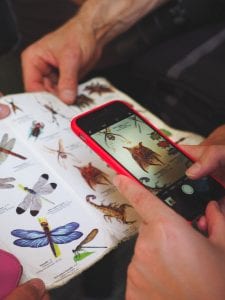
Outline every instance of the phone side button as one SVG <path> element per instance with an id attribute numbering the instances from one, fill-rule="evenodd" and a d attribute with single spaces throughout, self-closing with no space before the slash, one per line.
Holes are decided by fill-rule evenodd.
<path id="1" fill-rule="evenodd" d="M 86 142 L 86 138 L 81 134 L 79 134 L 80 138 L 85 142 Z"/>

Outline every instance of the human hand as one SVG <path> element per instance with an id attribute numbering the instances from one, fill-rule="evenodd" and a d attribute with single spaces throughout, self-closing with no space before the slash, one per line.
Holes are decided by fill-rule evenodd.
<path id="1" fill-rule="evenodd" d="M 30 300 L 48 300 L 50 299 L 45 289 L 44 283 L 39 279 L 33 279 L 29 281 L 28 281 L 25 283 L 20 285 L 8 296 L 7 296 L 5 300 Z"/>
<path id="2" fill-rule="evenodd" d="M 195 146 L 183 146 L 184 150 L 193 157 L 196 162 L 186 171 L 187 176 L 192 179 L 197 179 L 207 175 L 210 175 L 217 179 L 219 182 L 225 186 L 225 125 L 222 125 L 215 130 L 205 139 L 201 145 Z M 202 216 L 198 221 L 198 228 L 204 232 L 207 232 L 207 228 L 208 226 L 207 221 L 205 216 Z M 222 210 L 225 212 L 225 199 L 221 200 L 219 204 Z"/>
<path id="3" fill-rule="evenodd" d="M 113 180 L 119 190 L 131 203 L 142 219 L 139 231 L 139 235 L 136 243 L 134 255 L 128 269 L 126 295 L 126 299 L 132 300 L 159 299 L 176 300 L 189 299 L 208 300 L 215 299 L 220 300 L 224 299 L 225 291 L 225 217 L 216 202 L 210 202 L 206 210 L 206 216 L 208 224 L 208 230 L 209 238 L 205 237 L 191 227 L 183 218 L 143 187 L 125 176 L 119 175 Z"/>
<path id="4" fill-rule="evenodd" d="M 210 145 L 225 145 L 225 125 L 222 125 L 218 127 L 200 144 L 205 146 Z"/>
<path id="5" fill-rule="evenodd" d="M 101 51 L 101 47 L 96 45 L 96 40 L 92 31 L 87 25 L 85 27 L 85 18 L 81 15 L 73 18 L 57 30 L 45 36 L 24 50 L 22 54 L 22 63 L 24 84 L 26 90 L 31 92 L 44 90 L 52 93 L 59 97 L 63 101 L 68 104 L 74 103 L 76 96 L 78 77 L 83 76 L 86 72 L 92 68 L 100 55 Z"/>
<path id="6" fill-rule="evenodd" d="M 221 183 L 225 185 L 225 125 L 222 125 L 214 130 L 200 145 L 196 146 L 182 146 L 186 152 L 190 154 L 196 162 L 188 169 L 186 173 L 189 177 L 193 179 L 197 179 L 203 176 L 211 174 L 218 179 Z"/>
<path id="7" fill-rule="evenodd" d="M 225 145 L 216 145 L 208 146 L 201 145 L 197 146 L 183 146 L 187 153 L 188 153 L 195 159 L 195 163 L 186 171 L 187 176 L 192 179 L 197 179 L 207 175 L 211 175 L 218 179 L 221 183 L 225 185 Z"/>

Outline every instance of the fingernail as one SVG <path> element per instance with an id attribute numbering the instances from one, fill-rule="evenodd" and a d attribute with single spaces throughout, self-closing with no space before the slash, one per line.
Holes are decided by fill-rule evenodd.
<path id="1" fill-rule="evenodd" d="M 198 174 L 201 169 L 201 164 L 197 162 L 195 163 L 186 171 L 186 175 L 189 177 L 194 177 Z"/>
<path id="2" fill-rule="evenodd" d="M 29 281 L 27 282 L 38 290 L 39 294 L 43 295 L 44 294 L 46 289 L 45 286 L 44 282 L 42 280 L 35 278 L 36 279 L 32 279 Z"/>
<path id="3" fill-rule="evenodd" d="M 75 102 L 75 95 L 76 95 L 74 90 L 66 89 L 64 91 L 63 89 L 60 93 L 60 98 L 62 98 L 62 100 L 69 104 L 71 104 Z"/>

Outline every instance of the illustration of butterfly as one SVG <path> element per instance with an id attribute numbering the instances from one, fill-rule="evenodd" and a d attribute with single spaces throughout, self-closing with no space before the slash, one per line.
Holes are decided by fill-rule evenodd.
<path id="1" fill-rule="evenodd" d="M 43 247 L 49 245 L 55 257 L 58 257 L 60 254 L 59 248 L 57 248 L 58 244 L 64 244 L 69 243 L 75 240 L 80 238 L 84 233 L 75 230 L 79 227 L 79 224 L 75 222 L 71 222 L 64 225 L 56 228 L 52 230 L 50 230 L 48 222 L 45 218 L 40 218 L 39 221 L 43 231 L 34 230 L 30 230 L 16 229 L 10 232 L 12 235 L 19 238 L 12 243 L 17 246 L 24 247 L 36 248 Z"/>
<path id="2" fill-rule="evenodd" d="M 56 189 L 57 185 L 56 183 L 51 183 L 47 184 L 47 182 L 49 178 L 48 174 L 42 174 L 34 185 L 33 188 L 24 187 L 24 186 L 20 184 L 19 187 L 28 193 L 24 199 L 18 206 L 16 209 L 17 214 L 21 214 L 25 212 L 28 208 L 30 205 L 30 213 L 32 216 L 36 216 L 39 212 L 42 206 L 42 202 L 41 201 L 42 199 L 53 204 L 55 204 L 54 203 L 44 197 L 43 196 L 43 195 L 47 195 L 51 193 Z"/>

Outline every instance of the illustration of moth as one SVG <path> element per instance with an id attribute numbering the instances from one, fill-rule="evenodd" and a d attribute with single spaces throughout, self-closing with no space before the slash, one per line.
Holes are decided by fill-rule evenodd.
<path id="1" fill-rule="evenodd" d="M 104 185 L 111 184 L 111 183 L 108 178 L 108 174 L 105 173 L 99 169 L 93 166 L 91 162 L 89 162 L 88 165 L 81 167 L 73 166 L 79 169 L 79 170 L 82 176 L 90 187 L 91 189 L 95 190 L 94 186 L 95 187 L 98 184 Z"/>
<path id="2" fill-rule="evenodd" d="M 83 94 L 81 94 L 77 96 L 76 101 L 74 105 L 80 108 L 81 109 L 87 107 L 88 107 L 95 102 L 94 101 L 92 98 L 91 98 Z"/>
<path id="3" fill-rule="evenodd" d="M 149 148 L 142 145 L 142 142 L 139 142 L 139 144 L 135 146 L 130 148 L 126 147 L 122 147 L 128 150 L 131 153 L 132 157 L 141 168 L 143 171 L 148 172 L 147 169 L 149 166 L 153 165 L 158 166 L 156 165 L 161 165 L 165 164 L 160 160 L 160 155 Z"/>
<path id="4" fill-rule="evenodd" d="M 48 222 L 45 218 L 40 218 L 39 221 L 43 231 L 35 230 L 29 230 L 17 229 L 12 231 L 11 234 L 16 237 L 20 238 L 16 240 L 12 244 L 22 247 L 26 247 L 35 248 L 43 247 L 49 245 L 55 257 L 57 257 L 60 255 L 60 251 L 57 247 L 57 244 L 64 244 L 69 243 L 75 240 L 80 238 L 84 233 L 75 230 L 79 227 L 79 224 L 75 222 L 71 222 L 65 225 L 56 228 L 52 230 L 50 230 Z"/>
<path id="5" fill-rule="evenodd" d="M 53 204 L 55 204 L 54 203 L 44 197 L 43 196 L 43 195 L 47 195 L 51 193 L 56 189 L 57 185 L 56 183 L 50 183 L 46 184 L 49 178 L 48 174 L 42 174 L 32 188 L 26 187 L 22 186 L 24 185 L 19 185 L 19 187 L 28 193 L 25 197 L 23 201 L 20 203 L 16 209 L 17 214 L 21 214 L 24 213 L 30 206 L 30 213 L 32 216 L 36 216 L 39 212 L 42 206 L 42 199 Z"/>
<path id="6" fill-rule="evenodd" d="M 103 93 L 108 93 L 113 92 L 113 89 L 111 87 L 104 84 L 97 83 L 93 83 L 91 84 L 86 86 L 84 90 L 89 92 L 89 94 L 98 93 L 100 95 L 105 94 Z"/>

